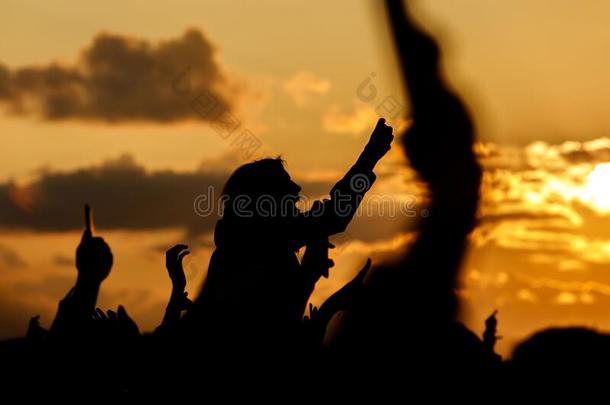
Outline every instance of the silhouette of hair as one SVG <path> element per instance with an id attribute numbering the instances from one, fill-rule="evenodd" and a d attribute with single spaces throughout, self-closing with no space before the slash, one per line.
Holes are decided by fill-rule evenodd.
<path id="1" fill-rule="evenodd" d="M 290 176 L 286 171 L 284 167 L 284 160 L 279 156 L 275 158 L 266 158 L 258 160 L 245 164 L 240 167 L 230 176 L 223 189 L 224 209 L 224 218 L 230 218 L 236 216 L 235 208 L 237 199 L 242 199 L 240 207 L 244 209 L 251 209 L 251 203 L 264 196 L 281 199 L 282 197 L 291 196 L 298 198 L 300 187 L 290 180 Z"/>

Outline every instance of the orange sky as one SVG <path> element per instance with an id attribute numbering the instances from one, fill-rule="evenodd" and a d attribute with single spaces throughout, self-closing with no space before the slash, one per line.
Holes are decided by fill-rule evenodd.
<path id="1" fill-rule="evenodd" d="M 12 204 L 42 213 L 51 202 L 54 175 L 61 172 L 71 179 L 79 171 L 107 174 L 126 173 L 139 181 L 157 180 L 161 171 L 172 173 L 178 180 L 219 178 L 255 155 L 283 155 L 293 176 L 303 182 L 306 195 L 318 195 L 320 186 L 332 183 L 355 159 L 379 113 L 379 105 L 390 96 L 406 107 L 382 14 L 373 1 L 235 1 L 230 8 L 221 0 L 158 2 L 100 2 L 95 4 L 66 0 L 51 3 L 5 0 L 0 22 L 0 67 L 14 73 L 33 66 L 39 75 L 55 62 L 65 72 L 76 71 L 92 85 L 94 62 L 109 63 L 111 57 L 95 47 L 102 32 L 152 54 L 157 76 L 145 79 L 145 88 L 155 87 L 154 97 L 143 95 L 142 105 L 155 109 L 164 100 L 174 115 L 166 122 L 150 119 L 145 108 L 135 108 L 136 120 L 123 117 L 108 122 L 108 108 L 91 99 L 62 119 L 45 119 L 45 100 L 21 82 L 21 112 L 2 95 L 2 77 L 0 73 L 1 136 L 0 189 Z M 577 323 L 610 328 L 610 316 L 605 313 L 610 283 L 605 267 L 610 261 L 610 232 L 604 231 L 610 208 L 610 172 L 603 163 L 610 161 L 610 76 L 609 2 L 601 0 L 576 3 L 566 0 L 492 2 L 484 0 L 414 0 L 415 16 L 440 40 L 445 52 L 445 67 L 452 83 L 471 106 L 483 143 L 477 147 L 486 171 L 480 226 L 473 236 L 472 250 L 463 272 L 464 319 L 478 332 L 486 315 L 498 307 L 504 353 L 512 343 L 539 328 L 558 323 Z M 144 186 L 134 181 L 132 189 L 121 189 L 125 199 L 104 212 L 103 196 L 92 197 L 98 225 L 114 250 L 117 263 L 100 299 L 102 307 L 124 303 L 145 329 L 157 325 L 170 286 L 163 269 L 163 248 L 184 240 L 195 247 L 189 263 L 189 291 L 194 292 L 203 278 L 210 251 L 208 227 L 185 233 L 185 224 L 197 223 L 188 196 L 175 197 L 176 204 L 161 203 L 169 220 L 147 229 L 136 220 L 121 223 L 124 212 L 149 212 L 126 194 L 139 194 Z M 0 217 L 0 314 L 9 319 L 0 330 L 4 337 L 25 329 L 28 314 L 43 313 L 43 325 L 50 323 L 55 305 L 76 275 L 70 263 L 79 233 L 48 220 L 43 227 L 29 225 L 25 213 L 23 223 Z M 320 284 L 313 301 L 319 302 L 352 274 L 369 254 L 378 258 L 405 241 L 403 221 L 378 214 L 372 218 L 356 218 L 338 252 L 333 276 Z M 231 137 L 226 139 L 187 109 L 192 97 L 170 94 L 173 79 L 193 63 L 193 84 L 207 83 L 203 73 L 216 69 L 222 77 L 209 85 L 232 106 L 233 114 L 263 144 L 254 155 L 247 157 Z M 383 175 L 372 192 L 397 199 L 418 195 L 409 170 L 397 170 L 401 155 L 397 150 L 379 167 Z M 191 59 L 177 48 L 192 46 L 183 36 L 188 29 L 196 29 L 213 47 L 209 59 Z M 358 97 L 359 86 L 372 75 L 378 94 L 371 102 Z M 75 81 L 58 95 L 81 97 Z M 80 206 L 74 204 L 74 218 L 80 219 Z M 175 209 L 188 213 L 178 218 Z"/>

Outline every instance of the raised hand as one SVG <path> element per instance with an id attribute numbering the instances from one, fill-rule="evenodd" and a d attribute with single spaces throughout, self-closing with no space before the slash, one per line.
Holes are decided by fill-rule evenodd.
<path id="1" fill-rule="evenodd" d="M 136 336 L 140 334 L 139 329 L 135 321 L 130 317 L 125 309 L 122 305 L 119 305 L 117 311 L 117 320 L 119 324 L 122 331 L 127 335 Z"/>
<path id="2" fill-rule="evenodd" d="M 26 335 L 26 338 L 31 341 L 39 342 L 46 336 L 47 330 L 41 327 L 40 322 L 40 315 L 36 315 L 30 319 Z"/>
<path id="3" fill-rule="evenodd" d="M 183 292 L 186 286 L 186 279 L 182 263 L 185 256 L 191 253 L 190 252 L 187 245 L 178 244 L 166 251 L 166 267 L 170 278 L 172 282 L 173 290 Z"/>
<path id="4" fill-rule="evenodd" d="M 111 270 L 113 262 L 113 256 L 109 246 L 101 237 L 93 237 L 93 227 L 90 206 L 85 204 L 85 228 L 79 245 L 76 250 L 76 264 L 78 275 L 75 285 L 60 302 L 56 316 L 52 324 L 49 334 L 53 339 L 86 328 L 91 319 L 91 313 L 94 311 L 101 283 L 107 278 Z"/>
<path id="5" fill-rule="evenodd" d="M 156 329 L 156 333 L 166 333 L 174 327 L 180 319 L 181 312 L 188 309 L 192 303 L 188 297 L 188 293 L 184 291 L 186 287 L 186 279 L 183 267 L 183 258 L 190 253 L 187 245 L 181 244 L 177 244 L 166 251 L 166 267 L 170 278 L 172 282 L 172 292 L 166 310 L 164 317 L 160 326 Z"/>
<path id="6" fill-rule="evenodd" d="M 497 326 L 498 322 L 496 317 L 498 312 L 496 309 L 486 320 L 485 323 L 486 328 L 483 334 L 483 343 L 489 350 L 493 351 L 496 341 L 502 337 L 497 336 Z"/>
<path id="7" fill-rule="evenodd" d="M 96 320 L 96 330 L 106 337 L 116 338 L 120 339 L 137 337 L 140 333 L 137 324 L 131 319 L 122 305 L 119 305 L 116 312 L 111 310 L 105 312 L 99 308 L 96 308 L 92 315 L 95 322 Z"/>
<path id="8" fill-rule="evenodd" d="M 367 155 L 376 161 L 381 159 L 391 148 L 391 144 L 394 138 L 392 127 L 385 124 L 385 118 L 380 118 L 377 123 L 375 128 L 372 133 L 368 143 L 365 148 Z"/>
<path id="9" fill-rule="evenodd" d="M 78 272 L 78 282 L 89 284 L 99 285 L 109 274 L 111 270 L 113 262 L 113 256 L 110 248 L 102 237 L 92 237 L 92 226 L 91 211 L 89 205 L 85 205 L 85 229 L 80 243 L 76 252 L 76 265 Z"/>
<path id="10" fill-rule="evenodd" d="M 311 303 L 309 303 L 309 315 L 305 315 L 303 319 L 304 322 L 307 323 L 311 322 L 315 322 L 318 320 L 319 316 L 319 309 Z"/>

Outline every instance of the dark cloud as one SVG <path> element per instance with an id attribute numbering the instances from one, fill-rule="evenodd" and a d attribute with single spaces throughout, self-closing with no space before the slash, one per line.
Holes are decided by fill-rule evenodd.
<path id="1" fill-rule="evenodd" d="M 53 260 L 53 264 L 60 266 L 71 267 L 75 265 L 75 259 L 74 257 L 70 257 L 60 254 L 56 256 L 55 256 Z"/>
<path id="2" fill-rule="evenodd" d="M 0 227 L 7 229 L 29 229 L 43 231 L 60 231 L 82 229 L 82 208 L 85 201 L 93 205 L 96 227 L 103 229 L 123 229 L 140 230 L 177 227 L 182 227 L 196 233 L 209 231 L 215 225 L 217 210 L 213 210 L 206 216 L 198 216 L 194 209 L 194 203 L 199 195 L 217 197 L 227 177 L 228 172 L 204 171 L 181 173 L 169 171 L 148 172 L 127 155 L 98 166 L 81 169 L 71 172 L 44 172 L 39 179 L 22 188 L 10 183 L 0 184 Z"/>
<path id="3" fill-rule="evenodd" d="M 0 228 L 5 230 L 18 229 L 41 231 L 66 231 L 83 229 L 83 204 L 87 202 L 93 206 L 95 224 L 98 229 L 152 230 L 167 228 L 182 228 L 189 232 L 191 237 L 204 238 L 212 232 L 221 212 L 218 205 L 222 189 L 232 170 L 213 164 L 202 164 L 200 169 L 190 172 L 158 171 L 148 171 L 127 154 L 117 159 L 108 161 L 100 165 L 68 172 L 44 171 L 37 180 L 24 186 L 18 186 L 12 183 L 0 183 Z M 397 202 L 392 199 L 388 201 L 377 199 L 372 193 L 363 203 L 360 210 L 350 226 L 349 231 L 355 238 L 365 241 L 382 240 L 390 238 L 404 228 L 401 221 L 405 216 Z M 313 198 L 321 197 L 332 188 L 334 182 L 314 180 L 298 181 L 303 187 L 303 195 Z M 73 259 L 61 257 L 56 260 L 57 264 L 72 263 Z M 418 211 L 415 206 L 411 215 L 416 216 Z"/>
<path id="4" fill-rule="evenodd" d="M 218 114 L 231 108 L 234 98 L 240 91 L 240 86 L 230 82 L 216 59 L 215 48 L 201 31 L 190 28 L 181 37 L 153 44 L 146 40 L 105 33 L 95 37 L 92 44 L 83 50 L 76 66 L 64 66 L 56 64 L 18 68 L 12 71 L 0 65 L 0 101 L 7 103 L 10 112 L 18 114 L 36 113 L 47 120 L 78 119 L 114 122 L 139 120 L 165 122 L 186 119 L 216 120 Z"/>
<path id="5" fill-rule="evenodd" d="M 58 300 L 67 294 L 67 293 L 74 283 L 74 277 L 59 275 L 50 275 L 36 281 L 27 281 L 15 282 L 11 287 L 11 292 L 21 296 L 32 295 L 48 298 L 51 301 Z"/>
<path id="6" fill-rule="evenodd" d="M 5 245 L 0 244 L 0 269 L 18 269 L 22 268 L 27 267 L 27 263 L 25 261 L 16 251 L 9 247 Z"/>
<path id="7" fill-rule="evenodd" d="M 580 149 L 568 151 L 564 151 L 561 155 L 566 161 L 572 164 L 589 163 L 593 163 L 606 162 L 610 161 L 610 147 L 598 147 L 593 149 L 589 150 Z"/>
<path id="8" fill-rule="evenodd" d="M 553 213 L 529 211 L 515 211 L 511 212 L 487 214 L 482 216 L 478 219 L 478 224 L 494 224 L 506 221 L 519 221 L 523 220 L 530 221 L 544 221 L 556 219 L 568 220 L 565 216 L 557 213 Z"/>

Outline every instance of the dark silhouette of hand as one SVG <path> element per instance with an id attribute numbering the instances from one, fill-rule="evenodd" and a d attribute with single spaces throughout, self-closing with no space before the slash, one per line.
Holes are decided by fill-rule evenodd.
<path id="1" fill-rule="evenodd" d="M 119 305 L 117 311 L 117 321 L 121 330 L 125 335 L 132 336 L 137 336 L 140 334 L 139 329 L 135 321 L 130 317 L 125 309 L 122 305 Z"/>
<path id="2" fill-rule="evenodd" d="M 179 291 L 184 291 L 186 284 L 186 278 L 185 276 L 182 262 L 184 257 L 190 253 L 187 245 L 178 244 L 166 251 L 166 267 L 170 278 L 172 282 L 173 289 Z"/>
<path id="3" fill-rule="evenodd" d="M 26 339 L 33 341 L 41 341 L 47 333 L 47 330 L 41 327 L 40 322 L 40 315 L 36 315 L 30 319 L 26 335 Z"/>
<path id="4" fill-rule="evenodd" d="M 76 265 L 79 275 L 79 279 L 90 281 L 98 284 L 108 277 L 111 270 L 113 262 L 113 256 L 110 248 L 103 238 L 87 236 L 86 230 L 76 252 Z"/>
<path id="5" fill-rule="evenodd" d="M 183 311 L 188 309 L 193 303 L 188 297 L 188 292 L 184 291 L 179 293 L 172 293 L 168 306 L 179 311 Z"/>
<path id="6" fill-rule="evenodd" d="M 109 246 L 102 237 L 93 237 L 90 205 L 85 205 L 85 228 L 79 245 L 76 251 L 76 266 L 79 273 L 74 287 L 59 304 L 58 313 L 51 329 L 54 333 L 58 332 L 64 333 L 70 329 L 82 328 L 89 322 L 91 313 L 94 309 L 101 284 L 108 276 L 111 270 L 113 262 L 113 256 Z"/>
<path id="7" fill-rule="evenodd" d="M 313 322 L 317 322 L 319 317 L 319 308 L 315 306 L 311 303 L 309 303 L 309 315 L 305 315 L 303 318 L 304 323 L 309 324 L 307 323 Z"/>
<path id="8" fill-rule="evenodd" d="M 485 320 L 486 330 L 493 331 L 494 336 L 497 326 L 497 318 L 496 318 L 498 311 L 496 310 Z"/>
<path id="9" fill-rule="evenodd" d="M 329 269 L 334 266 L 334 261 L 328 257 L 328 250 L 336 247 L 330 243 L 327 237 L 322 238 L 311 241 L 306 245 L 305 253 L 303 257 L 302 264 L 303 268 L 313 276 L 314 280 L 318 280 L 320 276 L 327 278 L 329 274 Z"/>
<path id="10" fill-rule="evenodd" d="M 79 281 L 84 282 L 89 282 L 93 284 L 100 284 L 110 273 L 113 263 L 113 256 L 110 248 L 102 237 L 92 237 L 92 225 L 91 214 L 89 205 L 85 205 L 85 229 L 80 243 L 76 252 L 76 265 L 79 275 Z"/>
<path id="11" fill-rule="evenodd" d="M 183 244 L 177 244 L 166 251 L 166 267 L 170 278 L 172 282 L 172 290 L 161 325 L 156 329 L 156 333 L 161 334 L 169 331 L 180 321 L 181 312 L 188 309 L 193 302 L 188 298 L 188 294 L 185 290 L 186 286 L 186 279 L 182 263 L 185 256 L 189 254 L 188 246 Z"/>
<path id="12" fill-rule="evenodd" d="M 380 118 L 377 123 L 375 128 L 372 133 L 368 143 L 365 148 L 365 150 L 375 161 L 379 160 L 390 150 L 392 141 L 394 139 L 392 127 L 385 124 L 385 118 Z"/>
<path id="13" fill-rule="evenodd" d="M 498 322 L 496 317 L 498 312 L 496 309 L 485 321 L 485 330 L 483 334 L 483 338 L 484 344 L 492 350 L 493 350 L 495 344 L 497 340 L 501 338 L 500 336 L 497 336 L 497 326 Z"/>
<path id="14" fill-rule="evenodd" d="M 118 338 L 130 338 L 138 336 L 140 334 L 138 326 L 132 318 L 131 319 L 122 305 L 119 305 L 116 312 L 109 309 L 106 313 L 98 307 L 93 313 L 93 319 L 98 322 L 98 330 L 107 335 Z"/>

